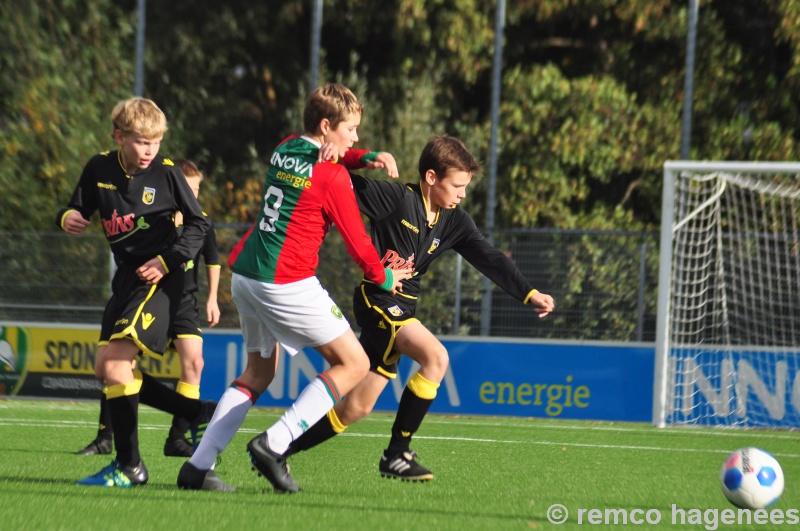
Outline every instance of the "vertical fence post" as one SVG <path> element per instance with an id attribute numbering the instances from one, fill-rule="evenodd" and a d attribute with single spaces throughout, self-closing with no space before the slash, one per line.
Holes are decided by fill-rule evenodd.
<path id="1" fill-rule="evenodd" d="M 488 185 L 486 211 L 486 239 L 493 244 L 493 235 L 495 227 L 496 189 L 496 175 L 499 127 L 499 112 L 502 77 L 503 38 L 505 17 L 505 0 L 498 0 L 496 9 L 495 28 L 495 46 L 492 72 L 490 149 L 489 147 Z M 492 306 L 492 282 L 484 276 L 482 280 L 483 297 L 481 303 L 481 336 L 490 336 Z"/>
<path id="2" fill-rule="evenodd" d="M 454 313 L 453 325 L 454 329 L 454 335 L 460 335 L 461 294 L 462 258 L 461 254 L 457 254 L 456 267 L 456 283 L 455 290 Z"/>
<path id="3" fill-rule="evenodd" d="M 312 0 L 312 13 L 309 70 L 309 84 L 308 95 L 316 89 L 319 82 L 320 58 L 321 29 L 322 25 L 323 0 Z"/>
<path id="4" fill-rule="evenodd" d="M 638 300 L 637 309 L 638 307 L 637 326 L 637 341 L 642 342 L 643 338 L 645 304 L 646 272 L 646 262 L 647 244 L 646 240 L 643 240 L 640 247 L 639 287 Z"/>

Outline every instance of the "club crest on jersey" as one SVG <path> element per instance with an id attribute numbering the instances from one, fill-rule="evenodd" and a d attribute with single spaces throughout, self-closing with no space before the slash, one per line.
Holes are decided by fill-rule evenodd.
<path id="1" fill-rule="evenodd" d="M 331 307 L 331 311 L 334 317 L 338 319 L 343 319 L 343 315 L 340 309 L 337 305 L 335 305 Z"/>
<path id="2" fill-rule="evenodd" d="M 439 245 L 441 239 L 435 238 L 432 243 L 431 247 L 429 248 L 427 252 L 428 254 L 432 254 L 435 252 Z"/>
<path id="3" fill-rule="evenodd" d="M 404 312 L 403 311 L 399 306 L 396 305 L 391 307 L 387 308 L 387 311 L 392 315 L 396 317 L 397 317 L 401 316 Z"/>
<path id="4" fill-rule="evenodd" d="M 145 187 L 142 198 L 143 203 L 149 205 L 153 204 L 156 191 L 156 188 Z"/>

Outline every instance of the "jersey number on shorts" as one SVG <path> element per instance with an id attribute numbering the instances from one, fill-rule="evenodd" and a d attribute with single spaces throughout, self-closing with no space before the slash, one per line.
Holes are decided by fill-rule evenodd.
<path id="1" fill-rule="evenodd" d="M 279 216 L 279 210 L 284 197 L 283 191 L 279 188 L 274 186 L 270 186 L 267 191 L 264 198 L 264 206 L 263 210 L 264 216 L 260 222 L 259 229 L 266 232 L 273 232 L 276 230 L 275 223 Z"/>

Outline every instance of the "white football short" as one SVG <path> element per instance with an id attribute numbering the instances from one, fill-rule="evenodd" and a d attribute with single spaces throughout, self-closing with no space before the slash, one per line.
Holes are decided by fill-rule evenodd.
<path id="1" fill-rule="evenodd" d="M 304 347 L 316 347 L 329 343 L 350 329 L 350 324 L 316 277 L 312 277 L 288 284 L 272 284 L 259 281 L 234 273 L 231 282 L 232 299 L 238 310 L 246 352 L 260 351 L 263 358 L 270 358 L 277 341 L 291 357 Z"/>

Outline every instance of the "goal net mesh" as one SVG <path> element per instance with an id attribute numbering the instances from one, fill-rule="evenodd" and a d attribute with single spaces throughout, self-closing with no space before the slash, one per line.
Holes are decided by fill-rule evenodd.
<path id="1" fill-rule="evenodd" d="M 800 181 L 797 174 L 751 174 L 716 171 L 707 173 L 681 171 L 675 176 L 667 361 L 667 388 L 665 418 L 666 424 L 687 424 L 800 427 L 800 236 L 797 229 L 800 212 Z"/>

